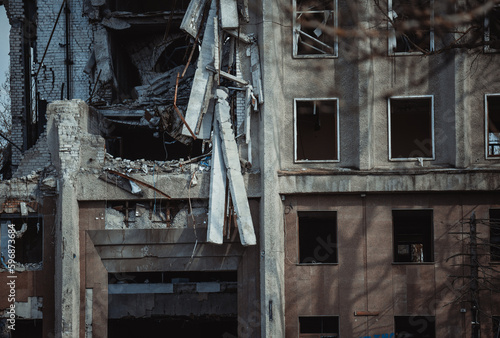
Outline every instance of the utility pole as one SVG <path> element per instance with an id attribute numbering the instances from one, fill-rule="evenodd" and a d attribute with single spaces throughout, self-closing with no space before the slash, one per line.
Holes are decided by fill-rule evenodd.
<path id="1" fill-rule="evenodd" d="M 471 305 L 472 307 L 471 312 L 472 316 L 471 321 L 472 328 L 471 333 L 472 338 L 480 338 L 480 324 L 478 319 L 479 307 L 478 277 L 478 264 L 477 243 L 477 239 L 476 216 L 474 211 L 470 218 L 470 261 L 471 271 L 470 276 L 471 280 L 470 284 L 471 300 Z"/>

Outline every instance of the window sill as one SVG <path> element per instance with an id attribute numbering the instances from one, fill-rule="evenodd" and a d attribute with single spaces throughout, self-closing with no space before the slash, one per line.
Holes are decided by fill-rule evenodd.
<path id="1" fill-rule="evenodd" d="M 392 262 L 392 265 L 435 265 L 435 262 Z"/>
<path id="2" fill-rule="evenodd" d="M 293 59 L 337 59 L 340 57 L 337 55 L 329 55 L 317 54 L 319 55 L 313 54 L 309 54 L 305 55 L 293 55 Z"/>
<path id="3" fill-rule="evenodd" d="M 420 160 L 418 159 L 422 159 L 422 161 L 435 161 L 435 157 L 422 157 L 420 158 L 389 158 L 389 161 L 394 162 L 415 162 Z"/>

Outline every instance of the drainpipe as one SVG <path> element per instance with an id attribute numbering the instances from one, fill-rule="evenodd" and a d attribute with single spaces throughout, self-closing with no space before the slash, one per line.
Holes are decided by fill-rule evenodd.
<path id="1" fill-rule="evenodd" d="M 71 99 L 71 92 L 72 84 L 71 86 L 72 81 L 71 74 L 71 67 L 73 63 L 71 59 L 71 47 L 70 49 L 71 34 L 70 36 L 71 31 L 70 27 L 71 23 L 71 11 L 69 5 L 69 0 L 65 1 L 65 56 L 66 78 L 66 99 Z"/>

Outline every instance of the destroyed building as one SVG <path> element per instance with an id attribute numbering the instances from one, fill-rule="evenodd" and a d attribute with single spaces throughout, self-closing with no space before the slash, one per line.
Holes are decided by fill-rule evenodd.
<path id="1" fill-rule="evenodd" d="M 0 337 L 152 337 L 160 331 L 183 337 L 395 337 L 405 331 L 427 337 L 466 337 L 479 328 L 486 337 L 500 326 L 500 300 L 498 279 L 500 202 L 497 190 L 500 185 L 500 84 L 498 80 L 499 7 L 486 6 L 480 16 L 481 49 L 454 49 L 441 53 L 455 37 L 453 30 L 438 35 L 435 18 L 449 10 L 436 2 L 419 1 L 427 28 L 417 31 L 397 20 L 412 18 L 404 1 L 361 1 L 355 9 L 347 1 L 152 0 L 3 0 L 10 23 L 12 158 L 0 184 L 0 208 L 2 265 L 0 275 Z M 7 282 L 16 275 L 15 301 L 9 302 Z M 8 331 L 10 304 L 15 304 L 16 330 Z M 8 260 L 10 237 L 16 245 L 12 260 Z M 382 26 L 385 34 L 368 34 L 370 28 Z M 365 57 L 375 50 L 384 50 L 380 56 Z M 349 33 L 354 24 L 367 30 Z"/>

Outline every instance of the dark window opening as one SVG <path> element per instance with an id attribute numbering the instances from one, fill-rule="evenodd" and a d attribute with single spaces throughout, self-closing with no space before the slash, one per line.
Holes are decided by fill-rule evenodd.
<path id="1" fill-rule="evenodd" d="M 202 148 L 203 140 L 194 140 L 189 144 L 185 144 L 173 138 L 165 132 L 151 130 L 148 126 L 138 126 L 139 122 L 133 125 L 130 125 L 119 121 L 113 124 L 114 128 L 108 128 L 113 131 L 106 137 L 106 148 L 107 152 L 116 157 L 126 158 L 132 160 L 142 159 L 149 160 L 158 160 L 162 161 L 175 160 L 182 158 L 186 159 L 202 155 Z"/>
<path id="2" fill-rule="evenodd" d="M 333 33 L 336 23 L 336 10 L 335 1 L 331 0 L 296 0 L 296 20 L 294 29 L 295 39 L 295 43 L 294 54 L 298 56 L 310 55 L 331 56 L 335 56 L 337 52 L 336 49 L 336 39 Z"/>
<path id="3" fill-rule="evenodd" d="M 500 209 L 490 209 L 489 213 L 490 221 L 490 261 L 500 261 Z"/>
<path id="4" fill-rule="evenodd" d="M 407 52 L 424 52 L 433 50 L 432 42 L 431 25 L 432 5 L 430 0 L 392 0 L 392 8 L 390 10 L 393 21 L 393 26 L 395 30 L 395 45 L 391 46 L 394 53 Z M 417 28 L 413 25 L 417 23 Z"/>
<path id="5" fill-rule="evenodd" d="M 488 130 L 487 141 L 487 152 L 488 156 L 493 157 L 500 157 L 500 95 L 486 95 L 487 115 L 487 126 Z"/>
<path id="6" fill-rule="evenodd" d="M 494 6 L 487 15 L 486 19 L 485 32 L 485 39 L 487 50 L 492 50 L 490 49 L 496 50 L 500 49 L 500 6 Z"/>
<path id="7" fill-rule="evenodd" d="M 187 62 L 190 54 L 193 47 L 190 43 L 188 37 L 183 36 L 178 38 L 168 45 L 162 53 L 158 59 L 155 65 L 154 70 L 158 73 L 162 73 L 172 69 L 176 67 L 185 65 Z M 192 60 L 197 60 L 199 53 L 198 48 L 195 48 L 193 55 Z"/>
<path id="8" fill-rule="evenodd" d="M 334 211 L 321 211 L 307 212 L 298 212 L 299 244 L 299 263 L 337 263 L 337 213 Z"/>
<path id="9" fill-rule="evenodd" d="M 167 271 L 163 272 L 137 272 L 115 273 L 108 273 L 108 284 L 133 283 L 185 283 L 208 282 L 237 282 L 237 271 Z"/>
<path id="10" fill-rule="evenodd" d="M 334 161 L 339 160 L 338 141 L 338 123 L 337 100 L 296 100 L 296 151 L 296 161 Z"/>
<path id="11" fill-rule="evenodd" d="M 394 262 L 433 262 L 433 210 L 393 210 L 394 255 Z"/>
<path id="12" fill-rule="evenodd" d="M 500 316 L 492 316 L 492 328 L 493 338 L 500 338 Z"/>
<path id="13" fill-rule="evenodd" d="M 107 3 L 111 11 L 122 11 L 136 13 L 160 12 L 164 11 L 179 10 L 185 11 L 189 4 L 189 0 L 166 1 L 150 0 L 143 0 L 139 1 L 135 0 L 108 0 Z"/>
<path id="14" fill-rule="evenodd" d="M 390 98 L 390 159 L 407 158 L 433 158 L 433 136 L 432 97 L 426 97 L 422 98 Z"/>
<path id="15" fill-rule="evenodd" d="M 312 317 L 306 316 L 308 317 L 299 317 L 300 337 L 315 337 L 320 338 L 335 337 L 339 337 L 339 316 L 320 316 Z"/>
<path id="16" fill-rule="evenodd" d="M 39 263 L 43 261 L 43 232 L 42 219 L 33 217 L 25 218 L 20 218 L 2 219 L 2 254 L 4 258 L 8 257 L 5 251 L 9 249 L 7 244 L 8 234 L 9 224 L 13 224 L 16 231 L 15 246 L 15 262 L 23 264 L 32 263 Z"/>
<path id="17" fill-rule="evenodd" d="M 435 316 L 395 316 L 395 337 L 402 338 L 435 338 Z"/>
<path id="18" fill-rule="evenodd" d="M 174 337 L 202 337 L 211 338 L 234 337 L 238 337 L 238 317 L 207 315 L 209 316 L 191 316 L 182 316 L 162 317 L 142 318 L 108 319 L 108 338 L 128 338 L 145 337 L 152 338 L 169 336 Z"/>
<path id="19" fill-rule="evenodd" d="M 43 333 L 42 319 L 31 320 L 29 319 L 16 319 L 15 324 L 15 330 L 10 330 L 10 336 L 8 337 L 15 338 L 24 338 L 28 337 L 33 338 L 42 337 Z"/>

